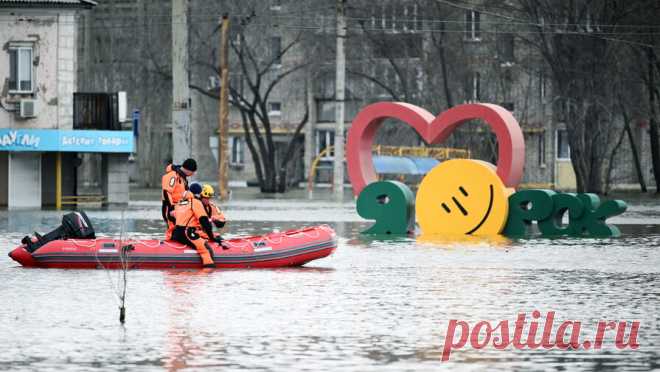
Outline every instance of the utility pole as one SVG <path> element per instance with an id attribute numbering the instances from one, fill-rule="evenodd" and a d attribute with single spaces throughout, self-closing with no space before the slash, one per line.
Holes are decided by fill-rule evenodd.
<path id="1" fill-rule="evenodd" d="M 305 146 L 304 151 L 305 157 L 304 161 L 306 174 L 311 174 L 311 168 L 314 164 L 314 160 L 316 156 L 315 145 L 315 124 L 317 120 L 317 116 L 314 98 L 314 83 L 311 69 L 307 69 L 306 72 L 305 96 L 309 110 L 309 119 L 306 125 L 307 126 L 305 134 Z M 308 194 L 308 198 L 311 199 L 313 198 L 311 189 Z M 314 180 L 308 178 L 308 182 L 313 184 Z M 320 152 L 322 149 L 318 149 Z"/>
<path id="2" fill-rule="evenodd" d="M 173 147 L 172 156 L 174 163 L 180 163 L 191 156 L 191 130 L 190 97 L 188 65 L 188 25 L 187 18 L 188 0 L 172 0 L 172 94 L 173 98 L 172 113 L 172 143 Z"/>
<path id="3" fill-rule="evenodd" d="M 226 13 L 222 16 L 221 25 L 220 65 L 221 77 L 221 87 L 219 101 L 218 157 L 219 177 L 218 184 L 220 191 L 221 200 L 228 200 L 228 121 L 229 111 L 228 98 L 229 88 L 228 45 L 229 19 Z"/>
<path id="4" fill-rule="evenodd" d="M 345 109 L 345 52 L 344 45 L 346 33 L 345 4 L 346 0 L 337 0 L 336 9 L 337 24 L 336 37 L 336 90 L 335 115 L 336 119 L 335 126 L 333 185 L 334 194 L 336 199 L 343 200 L 344 186 L 344 131 Z"/>

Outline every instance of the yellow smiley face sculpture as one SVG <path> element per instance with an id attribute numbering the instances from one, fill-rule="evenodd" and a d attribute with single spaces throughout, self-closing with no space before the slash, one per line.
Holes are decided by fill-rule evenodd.
<path id="1" fill-rule="evenodd" d="M 416 201 L 416 213 L 418 222 L 424 236 L 441 235 L 490 235 L 499 234 L 503 229 L 506 223 L 508 214 L 508 197 L 514 190 L 506 187 L 498 176 L 493 165 L 483 161 L 464 159 L 455 159 L 443 162 L 431 170 L 423 179 L 417 192 Z"/>

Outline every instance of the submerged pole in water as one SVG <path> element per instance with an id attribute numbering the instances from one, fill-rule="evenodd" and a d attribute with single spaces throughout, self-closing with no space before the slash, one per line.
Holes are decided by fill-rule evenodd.
<path id="1" fill-rule="evenodd" d="M 127 271 L 129 267 L 128 259 L 128 255 L 130 251 L 134 249 L 133 244 L 128 244 L 121 247 L 120 258 L 121 256 L 122 270 L 122 276 L 123 282 L 121 295 L 119 296 L 121 303 L 120 308 L 120 314 L 119 319 L 121 324 L 125 324 L 125 317 L 126 313 L 125 304 L 127 285 Z M 123 219 L 122 221 L 122 238 L 123 236 Z M 123 217 L 123 211 L 122 214 Z"/>

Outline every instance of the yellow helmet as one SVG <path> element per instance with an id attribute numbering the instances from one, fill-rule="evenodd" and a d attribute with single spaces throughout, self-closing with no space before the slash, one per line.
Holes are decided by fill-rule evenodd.
<path id="1" fill-rule="evenodd" d="M 208 184 L 204 184 L 202 187 L 202 192 L 201 190 L 200 196 L 204 198 L 210 198 L 214 197 L 214 190 L 212 186 Z"/>

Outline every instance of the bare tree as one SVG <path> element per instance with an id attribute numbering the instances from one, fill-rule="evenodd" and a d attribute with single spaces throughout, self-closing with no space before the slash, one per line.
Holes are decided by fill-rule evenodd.
<path id="1" fill-rule="evenodd" d="M 295 49 L 301 46 L 304 35 L 300 30 L 282 46 L 274 47 L 268 44 L 272 39 L 263 37 L 273 30 L 273 24 L 266 15 L 256 13 L 254 8 L 242 8 L 243 12 L 248 11 L 249 15 L 233 19 L 230 34 L 230 70 L 234 78 L 229 83 L 230 103 L 240 116 L 246 143 L 254 163 L 256 176 L 262 192 L 284 192 L 289 185 L 288 178 L 292 164 L 301 150 L 301 132 L 309 117 L 309 108 L 305 100 L 304 113 L 289 135 L 285 147 L 278 146 L 275 140 L 274 125 L 271 119 L 269 103 L 272 94 L 287 79 L 302 74 L 311 63 L 297 58 L 285 58 L 293 54 Z M 219 77 L 220 71 L 215 50 L 211 44 L 205 48 L 211 55 L 199 53 L 194 63 Z M 193 83 L 190 88 L 216 101 L 220 92 L 218 87 L 208 87 Z M 208 40 L 214 41 L 219 33 L 217 26 L 209 36 L 199 38 L 201 44 Z"/>
<path id="2" fill-rule="evenodd" d="M 616 43 L 622 52 L 619 61 L 624 68 L 620 73 L 622 84 L 618 95 L 619 107 L 624 120 L 624 128 L 628 136 L 637 177 L 642 193 L 647 191 L 637 143 L 635 142 L 630 123 L 633 115 L 647 118 L 652 167 L 656 185 L 656 193 L 660 193 L 660 144 L 657 111 L 660 106 L 660 95 L 658 91 L 660 67 L 657 55 L 658 42 L 655 30 L 657 26 L 657 19 L 660 14 L 660 5 L 657 1 L 649 0 L 633 0 L 627 2 L 618 9 L 625 25 L 619 30 L 620 34 L 607 37 L 610 41 Z M 639 100 L 640 96 L 646 96 L 648 100 Z"/>
<path id="3" fill-rule="evenodd" d="M 594 2 L 590 1 L 554 0 L 515 0 L 517 14 L 531 26 L 517 35 L 523 40 L 536 48 L 550 68 L 555 96 L 556 108 L 561 111 L 569 136 L 569 143 L 571 147 L 571 159 L 576 176 L 578 191 L 602 193 L 608 165 L 607 156 L 616 144 L 613 134 L 615 116 L 606 108 L 615 106 L 616 100 L 612 93 L 612 81 L 602 78 L 611 74 L 618 46 L 599 36 L 598 24 L 614 26 L 620 23 L 624 14 L 625 1 Z"/>

